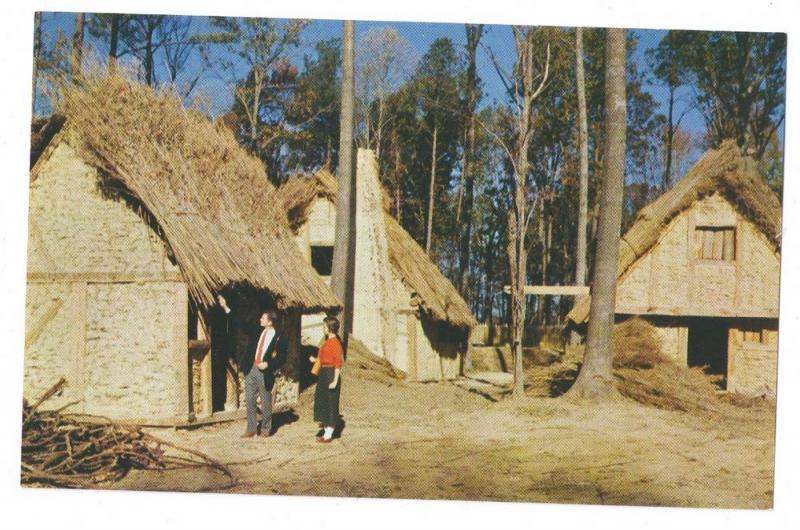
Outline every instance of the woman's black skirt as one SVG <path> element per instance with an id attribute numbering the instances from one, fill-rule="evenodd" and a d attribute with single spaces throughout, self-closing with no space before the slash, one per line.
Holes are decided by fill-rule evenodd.
<path id="1" fill-rule="evenodd" d="M 341 384 L 341 375 L 339 382 L 334 390 L 329 389 L 329 385 L 334 380 L 334 367 L 323 366 L 320 370 L 315 392 L 314 413 L 314 421 L 333 426 L 337 425 L 339 421 L 339 403 Z"/>

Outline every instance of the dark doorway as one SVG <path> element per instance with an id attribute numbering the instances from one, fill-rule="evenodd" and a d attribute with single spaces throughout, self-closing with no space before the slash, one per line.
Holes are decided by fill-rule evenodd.
<path id="1" fill-rule="evenodd" d="M 229 333 L 227 319 L 222 311 L 215 308 L 207 313 L 210 323 L 211 341 L 212 347 L 211 351 L 212 377 L 212 404 L 213 412 L 219 412 L 225 410 L 226 398 L 228 391 L 226 374 L 228 369 L 229 359 L 233 358 L 234 341 L 231 333 Z"/>
<path id="2" fill-rule="evenodd" d="M 703 366 L 708 374 L 721 376 L 718 381 L 719 387 L 726 389 L 726 382 L 728 359 L 728 333 L 730 325 L 727 319 L 709 317 L 691 318 L 688 328 L 687 362 L 689 367 L 698 366 Z"/>

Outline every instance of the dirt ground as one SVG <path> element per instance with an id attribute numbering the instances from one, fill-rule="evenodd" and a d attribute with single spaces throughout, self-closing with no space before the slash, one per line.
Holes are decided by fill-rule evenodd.
<path id="1" fill-rule="evenodd" d="M 235 487 L 226 491 L 244 493 L 436 499 L 492 500 L 573 503 L 748 508 L 771 508 L 773 495 L 774 407 L 760 408 L 731 419 L 707 417 L 649 407 L 628 399 L 602 405 L 579 405 L 562 398 L 528 397 L 518 402 L 510 399 L 492 400 L 451 383 L 407 383 L 343 373 L 342 411 L 346 425 L 341 437 L 330 444 L 316 444 L 317 425 L 312 422 L 313 386 L 303 393 L 294 414 L 282 414 L 276 435 L 268 439 L 242 440 L 243 420 L 188 430 L 158 429 L 154 434 L 175 443 L 201 451 L 230 466 L 239 479 Z M 192 491 L 222 483 L 222 478 L 202 469 L 164 472 L 133 472 L 112 488 Z"/>

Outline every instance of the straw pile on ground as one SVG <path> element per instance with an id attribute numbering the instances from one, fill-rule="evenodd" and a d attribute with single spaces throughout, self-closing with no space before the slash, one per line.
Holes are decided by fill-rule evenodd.
<path id="1" fill-rule="evenodd" d="M 385 220 L 389 259 L 403 281 L 414 294 L 413 302 L 417 304 L 421 311 L 428 314 L 433 320 L 444 322 L 455 328 L 463 330 L 472 328 L 476 322 L 466 302 L 451 283 L 410 235 L 392 216 L 386 213 Z M 336 202 L 337 184 L 335 177 L 328 171 L 323 169 L 312 175 L 293 175 L 278 191 L 279 200 L 287 214 L 290 226 L 296 230 L 306 222 L 314 199 L 320 197 Z"/>
<path id="2" fill-rule="evenodd" d="M 774 405 L 774 401 L 720 392 L 717 376 L 707 375 L 702 367 L 691 367 L 679 366 L 662 356 L 659 341 L 653 326 L 644 319 L 634 317 L 615 326 L 613 339 L 615 348 L 614 373 L 617 389 L 621 395 L 647 406 L 668 410 L 687 412 L 702 416 L 749 417 L 745 409 L 756 408 L 768 408 Z M 584 347 L 567 347 L 559 361 L 547 366 L 537 366 L 532 363 L 526 367 L 526 392 L 530 395 L 540 397 L 557 397 L 567 392 L 577 377 L 583 359 Z"/>
<path id="3" fill-rule="evenodd" d="M 649 369 L 665 362 L 661 355 L 661 346 L 652 324 L 639 317 L 633 317 L 615 326 L 613 336 L 615 352 L 613 363 L 614 368 Z"/>
<path id="4" fill-rule="evenodd" d="M 357 379 L 365 379 L 380 382 L 388 385 L 399 384 L 405 380 L 405 373 L 395 368 L 389 361 L 374 354 L 362 343 L 357 339 L 351 336 L 348 340 L 346 367 L 348 377 L 354 377 Z"/>
<path id="5" fill-rule="evenodd" d="M 726 140 L 718 149 L 708 151 L 673 188 L 639 211 L 633 224 L 622 238 L 618 266 L 618 277 L 622 276 L 633 264 L 656 244 L 660 235 L 675 217 L 698 201 L 715 193 L 719 193 L 733 204 L 739 213 L 758 227 L 766 236 L 776 251 L 780 251 L 781 229 L 781 206 L 777 196 L 768 186 L 758 171 L 755 162 L 750 158 L 742 157 L 734 140 Z M 584 297 L 567 315 L 572 322 L 581 323 L 587 320 L 591 297 Z"/>
<path id="6" fill-rule="evenodd" d="M 68 487 L 89 487 L 121 479 L 132 469 L 161 471 L 175 469 L 205 467 L 227 479 L 222 489 L 236 485 L 236 478 L 226 466 L 199 452 L 182 448 L 146 433 L 135 427 L 115 424 L 104 419 L 90 416 L 73 416 L 61 413 L 61 409 L 54 411 L 39 411 L 40 406 L 59 391 L 65 381 L 61 379 L 39 398 L 33 405 L 23 404 L 21 482 L 26 485 Z M 214 489 L 219 489 L 220 485 L 213 485 Z"/>
<path id="7" fill-rule="evenodd" d="M 93 78 L 67 89 L 61 111 L 66 118 L 66 138 L 102 175 L 101 188 L 109 194 L 123 198 L 157 229 L 180 267 L 194 300 L 203 305 L 213 305 L 215 293 L 231 284 L 242 284 L 269 291 L 279 309 L 295 307 L 312 312 L 330 310 L 339 304 L 329 289 L 303 259 L 289 232 L 284 213 L 274 206 L 273 192 L 261 162 L 244 151 L 229 130 L 214 125 L 199 114 L 185 110 L 178 98 L 168 91 L 155 92 L 149 87 L 115 76 Z"/>

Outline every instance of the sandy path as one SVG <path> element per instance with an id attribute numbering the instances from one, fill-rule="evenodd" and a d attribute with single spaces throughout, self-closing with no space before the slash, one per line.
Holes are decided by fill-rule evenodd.
<path id="1" fill-rule="evenodd" d="M 530 398 L 519 404 L 508 401 L 494 403 L 449 384 L 398 384 L 390 386 L 370 380 L 344 380 L 342 408 L 347 423 L 342 438 L 326 445 L 315 443 L 316 425 L 311 421 L 312 389 L 302 394 L 295 421 L 281 426 L 274 437 L 264 440 L 240 440 L 243 420 L 189 431 L 159 430 L 155 434 L 187 447 L 198 449 L 231 466 L 240 480 L 231 491 L 242 493 L 525 501 L 544 502 L 766 508 L 772 505 L 773 425 L 771 418 L 756 418 L 746 424 L 709 420 L 682 413 L 654 409 L 629 401 L 593 407 L 578 406 L 560 399 Z M 218 479 L 206 472 L 132 473 L 113 488 L 195 490 Z"/>

